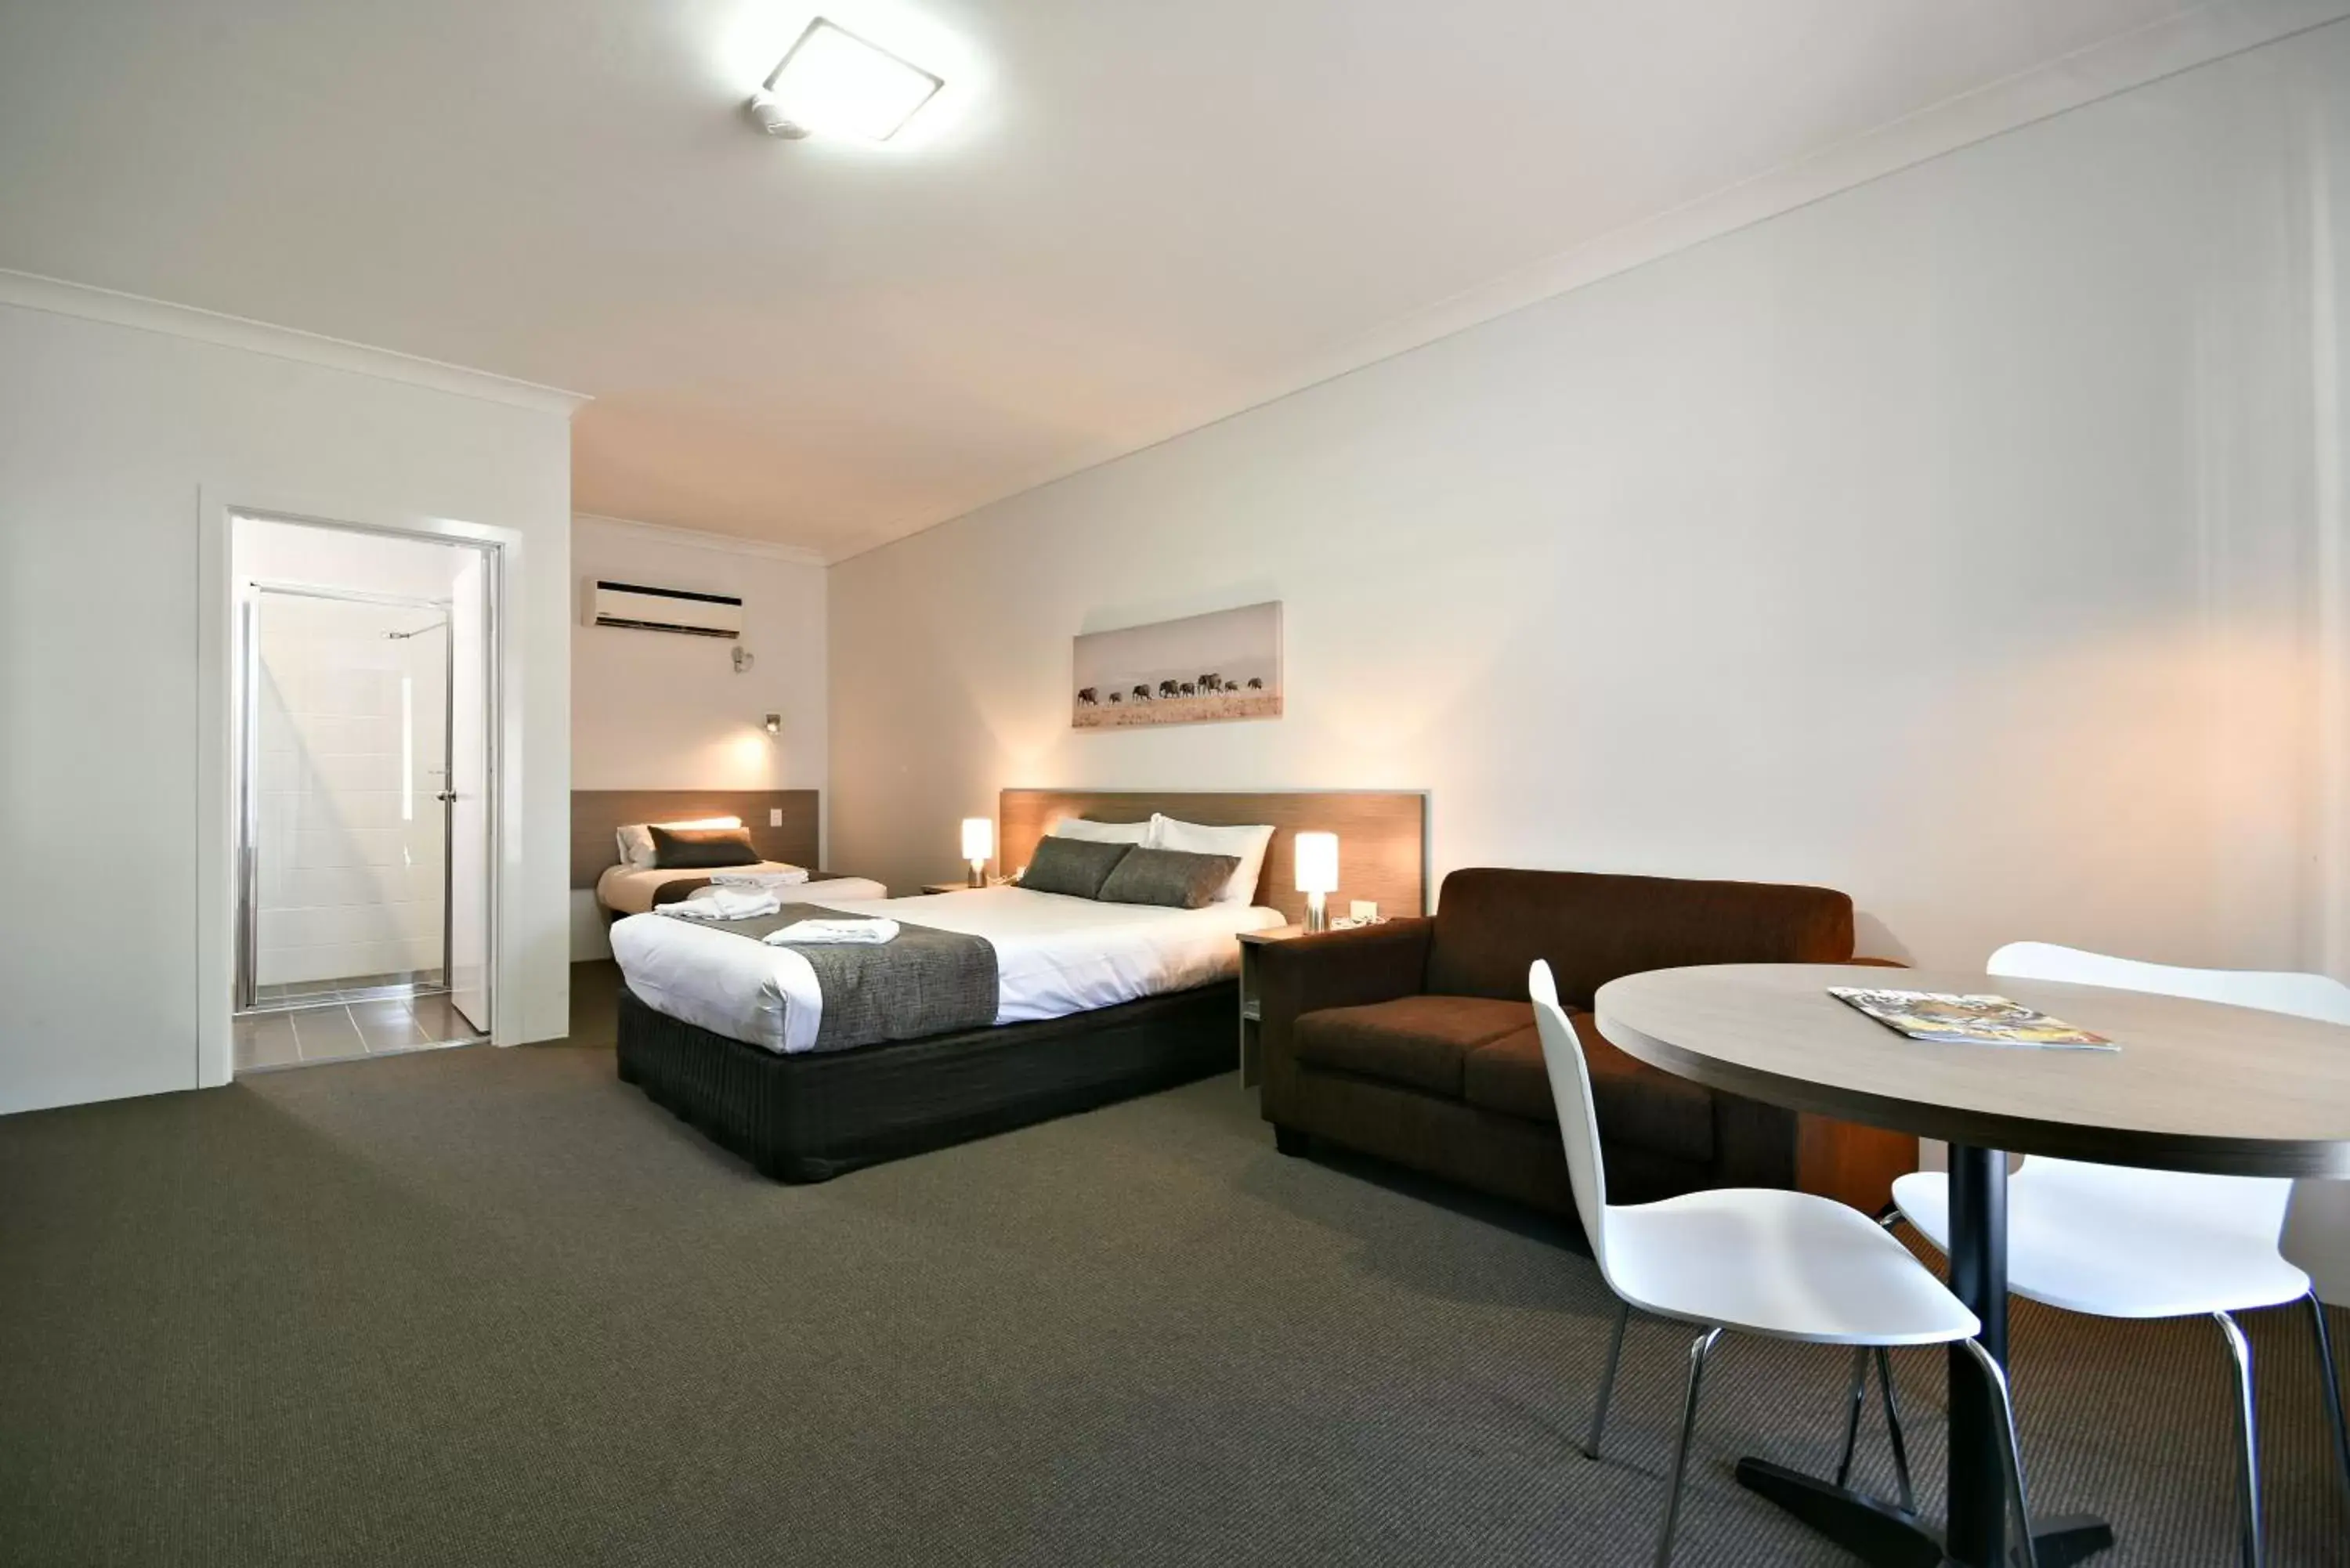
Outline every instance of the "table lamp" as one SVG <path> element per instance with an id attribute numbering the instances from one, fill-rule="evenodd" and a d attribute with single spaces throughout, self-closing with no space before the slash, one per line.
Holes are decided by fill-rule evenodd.
<path id="1" fill-rule="evenodd" d="M 1326 896 L 1338 888 L 1338 838 L 1329 832 L 1300 832 L 1294 838 L 1296 889 L 1307 895 L 1305 929 L 1317 932 L 1327 929 Z"/>
<path id="2" fill-rule="evenodd" d="M 962 825 L 962 846 L 963 857 L 970 863 L 970 886 L 974 888 L 985 887 L 985 863 L 993 852 L 993 826 L 991 818 L 963 818 Z"/>

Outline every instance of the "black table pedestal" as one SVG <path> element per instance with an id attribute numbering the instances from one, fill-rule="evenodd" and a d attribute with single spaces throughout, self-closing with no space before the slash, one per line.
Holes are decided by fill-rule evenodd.
<path id="1" fill-rule="evenodd" d="M 1921 1520 L 1889 1504 L 1771 1461 L 1749 1457 L 1739 1460 L 1734 1474 L 1741 1484 L 1768 1500 L 1874 1568 L 1939 1568 L 1947 1562 L 1963 1562 L 1949 1553 L 1943 1534 Z M 2114 1544 L 2110 1525 L 2093 1515 L 2067 1515 L 2036 1519 L 2033 1530 L 2039 1568 L 2067 1568 Z"/>
<path id="2" fill-rule="evenodd" d="M 1740 1484 L 1765 1498 L 1874 1568 L 1937 1568 L 1946 1560 L 1941 1536 L 1909 1513 L 1852 1490 L 1768 1460 L 1749 1457 L 1739 1459 L 1734 1471 Z"/>
<path id="3" fill-rule="evenodd" d="M 1736 1469 L 1737 1480 L 1877 1568 L 1936 1568 L 1946 1561 L 1970 1568 L 2005 1568 L 2010 1533 L 1999 1401 L 1970 1353 L 1954 1345 L 1949 1354 L 1949 1515 L 1947 1532 L 1937 1532 L 1908 1513 L 1844 1488 L 1761 1459 L 1741 1459 Z M 1950 1288 L 1981 1321 L 1981 1343 L 2003 1368 L 2008 1354 L 2006 1199 L 2007 1165 L 2004 1152 L 1954 1145 L 1950 1147 Z M 2095 1516 L 2073 1515 L 2033 1521 L 2033 1536 L 2039 1568 L 2065 1568 L 2113 1545 L 2111 1526 Z"/>

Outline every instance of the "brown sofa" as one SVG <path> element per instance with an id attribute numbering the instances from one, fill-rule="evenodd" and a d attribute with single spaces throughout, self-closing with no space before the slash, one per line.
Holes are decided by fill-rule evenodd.
<path id="1" fill-rule="evenodd" d="M 1799 1187 L 1876 1209 L 1893 1176 L 1914 1166 L 1915 1140 L 1722 1095 L 1635 1062 L 1598 1034 L 1588 1009 L 1606 981 L 1647 970 L 1717 962 L 1841 962 L 1853 961 L 1853 906 L 1844 893 L 1807 887 L 1507 869 L 1461 869 L 1445 877 L 1438 915 L 1296 938 L 1264 946 L 1258 956 L 1263 1112 L 1284 1153 L 1305 1153 L 1317 1138 L 1562 1214 L 1575 1212 L 1553 1103 L 1525 984 L 1532 960 L 1547 959 L 1589 1062 L 1612 1200 L 1635 1203 L 1711 1186 Z"/>

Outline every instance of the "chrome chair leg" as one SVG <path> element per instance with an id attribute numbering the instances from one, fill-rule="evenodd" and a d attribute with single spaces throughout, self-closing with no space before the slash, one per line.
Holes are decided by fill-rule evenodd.
<path id="1" fill-rule="evenodd" d="M 1902 1511 L 1914 1514 L 1917 1509 L 1915 1490 L 1887 1350 L 1883 1347 L 1856 1346 L 1848 1394 L 1845 1434 L 1834 1484 L 1840 1488 L 1848 1488 L 1856 1453 L 1858 1431 L 1866 1403 L 1868 1375 L 1872 1355 L 1882 1393 L 1887 1431 Z"/>
<path id="2" fill-rule="evenodd" d="M 1874 1355 L 1882 1395 L 1888 1435 L 1902 1511 L 1914 1515 L 1917 1511 L 1916 1496 L 1896 1398 L 1896 1394 L 1887 1350 L 1880 1346 L 1876 1348 Z"/>
<path id="3" fill-rule="evenodd" d="M 1689 1455 L 1697 1412 L 1703 1373 L 1708 1355 L 1723 1331 L 1714 1326 L 1699 1334 L 1691 1345 L 1684 1408 L 1669 1480 L 1666 1514 L 1655 1560 L 1656 1568 L 1669 1568 Z"/>
<path id="4" fill-rule="evenodd" d="M 2022 1459 L 2009 1383 L 1999 1363 L 1976 1338 L 1960 1342 L 1972 1356 L 1997 1399 L 2003 1437 L 2002 1453 L 2011 1502 L 2014 1511 L 2018 1541 L 2017 1555 L 2024 1568 L 2038 1568 L 2038 1552 L 2033 1532 Z"/>
<path id="5" fill-rule="evenodd" d="M 1598 1459 L 1602 1434 L 1611 1398 L 1630 1309 L 1628 1303 L 1619 1300 L 1596 1399 L 1584 1450 L 1586 1458 Z"/>
<path id="6" fill-rule="evenodd" d="M 1842 1450 L 1836 1469 L 1835 1483 L 1839 1489 L 1847 1487 L 1856 1457 L 1858 1431 L 1866 1401 L 1869 1351 L 1867 1346 L 1854 1346 Z"/>
<path id="7" fill-rule="evenodd" d="M 2235 1415 L 2242 1462 L 2239 1476 L 2241 1512 L 2240 1526 L 2240 1556 L 2244 1568 L 2260 1568 L 2263 1552 L 2261 1524 L 2257 1428 L 2254 1407 L 2251 1348 L 2230 1314 L 2221 1312 L 2211 1314 L 2227 1342 L 2235 1364 L 2238 1389 Z"/>
<path id="8" fill-rule="evenodd" d="M 2334 1356 L 2324 1303 L 2314 1291 L 2305 1298 L 2311 1311 L 2324 1398 L 2345 1506 L 2350 1508 L 2350 1425 L 2345 1425 L 2339 1375 Z"/>

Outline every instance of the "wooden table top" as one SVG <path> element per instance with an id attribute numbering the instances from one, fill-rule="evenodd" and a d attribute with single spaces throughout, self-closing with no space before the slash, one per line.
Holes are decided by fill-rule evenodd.
<path id="1" fill-rule="evenodd" d="M 2262 1176 L 2350 1176 L 2350 1027 L 2256 1010 L 2113 989 L 1958 972 L 1853 966 L 1768 964 L 1711 966 L 1650 971 L 1608 982 L 1596 994 L 1596 1022 L 1606 1037 L 1637 1060 L 1685 1078 L 1768 1103 L 1977 1147 L 2163 1168 Z M 2116 1053 L 1945 1044 L 1910 1041 L 1827 994 L 1830 985 L 2000 994 L 2119 1043 Z"/>

